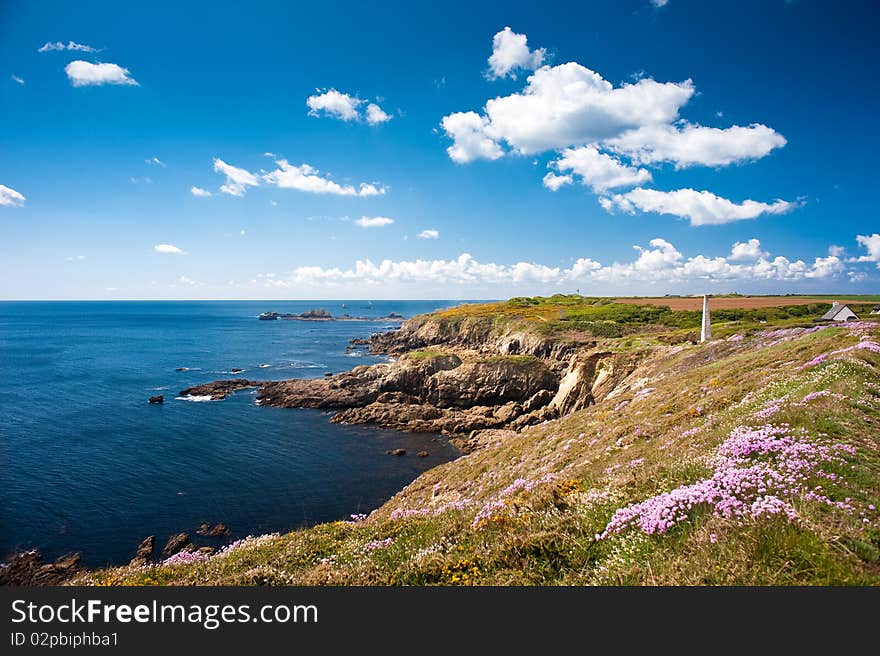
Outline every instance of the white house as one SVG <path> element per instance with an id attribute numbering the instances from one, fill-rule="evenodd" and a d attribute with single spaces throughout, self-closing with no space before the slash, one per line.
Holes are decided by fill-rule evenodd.
<path id="1" fill-rule="evenodd" d="M 820 319 L 820 321 L 827 321 L 844 322 L 858 319 L 857 315 L 846 305 L 834 302 L 831 309 L 824 315 Z"/>
<path id="2" fill-rule="evenodd" d="M 880 305 L 877 305 L 876 307 L 875 305 L 871 312 L 872 315 L 880 315 Z"/>

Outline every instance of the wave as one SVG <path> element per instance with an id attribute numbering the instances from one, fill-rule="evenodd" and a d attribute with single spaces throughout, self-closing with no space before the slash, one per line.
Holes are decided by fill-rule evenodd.
<path id="1" fill-rule="evenodd" d="M 259 368 L 268 368 L 272 366 L 270 364 L 262 363 L 260 365 L 259 363 Z"/>
<path id="2" fill-rule="evenodd" d="M 302 369 L 307 369 L 326 368 L 325 364 L 306 361 L 296 361 L 296 360 L 290 363 L 289 367 L 293 368 Z"/>
<path id="3" fill-rule="evenodd" d="M 192 402 L 208 402 L 213 400 L 213 397 L 210 395 L 188 395 L 186 396 L 175 397 L 175 400 L 180 400 Z"/>

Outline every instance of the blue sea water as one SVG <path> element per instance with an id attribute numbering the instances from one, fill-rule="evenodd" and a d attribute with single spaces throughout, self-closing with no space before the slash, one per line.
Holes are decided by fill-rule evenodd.
<path id="1" fill-rule="evenodd" d="M 170 534 L 185 531 L 194 536 L 200 522 L 223 522 L 233 531 L 230 539 L 343 518 L 375 508 L 425 470 L 459 455 L 456 449 L 437 436 L 401 433 L 371 427 L 330 424 L 328 415 L 318 410 L 259 407 L 247 390 L 221 401 L 195 402 L 177 399 L 179 389 L 228 376 L 258 379 L 311 378 L 382 360 L 377 356 L 344 353 L 350 339 L 393 327 L 383 322 L 257 321 L 258 313 L 268 310 L 298 313 L 320 306 L 337 315 L 381 317 L 395 311 L 407 317 L 459 302 L 426 301 L 340 302 L 5 302 L 0 307 L 0 560 L 18 550 L 37 547 L 49 558 L 77 549 L 90 567 L 127 562 L 144 536 L 156 534 L 159 550 Z M 165 395 L 165 405 L 148 405 L 147 398 L 158 393 Z M 385 456 L 387 449 L 407 448 L 404 457 Z M 426 459 L 414 456 L 421 449 L 430 452 Z M 203 545 L 223 542 L 199 537 Z M 232 367 L 245 370 L 232 376 Z"/>

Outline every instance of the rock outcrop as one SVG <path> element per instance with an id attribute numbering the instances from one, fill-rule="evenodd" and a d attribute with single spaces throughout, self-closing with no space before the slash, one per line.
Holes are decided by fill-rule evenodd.
<path id="1" fill-rule="evenodd" d="M 130 561 L 130 565 L 135 566 L 139 566 L 146 565 L 150 560 L 154 551 L 155 539 L 155 535 L 150 535 L 141 542 L 136 551 L 135 557 Z"/>
<path id="2" fill-rule="evenodd" d="M 170 536 L 162 552 L 162 558 L 167 558 L 174 555 L 179 552 L 185 550 L 191 550 L 193 547 L 190 542 L 189 535 L 186 533 L 181 533 Z"/>
<path id="3" fill-rule="evenodd" d="M 256 387 L 258 404 L 290 408 L 314 408 L 336 411 L 330 421 L 340 423 L 374 424 L 400 430 L 443 433 L 454 437 L 468 449 L 484 443 L 472 437 L 476 432 L 506 429 L 516 430 L 580 410 L 604 397 L 633 370 L 640 357 L 636 354 L 616 354 L 596 349 L 594 340 L 553 339 L 529 330 L 499 330 L 493 322 L 480 317 L 451 320 L 429 315 L 408 320 L 399 330 L 374 334 L 369 341 L 370 351 L 400 356 L 394 361 L 356 367 L 340 374 L 326 373 L 323 378 L 261 382 L 244 379 L 218 381 L 182 390 L 181 395 L 220 399 L 237 390 Z M 348 347 L 364 344 L 359 339 Z"/>
<path id="4" fill-rule="evenodd" d="M 52 562 L 44 562 L 39 551 L 33 550 L 16 554 L 7 564 L 0 566 L 0 586 L 43 586 L 58 585 L 72 578 L 82 571 L 79 553 L 73 553 L 62 556 Z"/>

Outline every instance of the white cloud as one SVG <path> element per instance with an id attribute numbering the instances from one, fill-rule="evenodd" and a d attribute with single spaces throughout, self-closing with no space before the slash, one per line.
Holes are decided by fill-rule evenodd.
<path id="1" fill-rule="evenodd" d="M 289 164 L 287 160 L 280 159 L 275 162 L 279 168 L 262 176 L 267 183 L 276 185 L 281 188 L 290 188 L 306 192 L 322 194 L 322 193 L 349 196 L 358 196 L 362 197 L 382 195 L 386 193 L 386 187 L 372 183 L 361 183 L 356 187 L 349 185 L 343 185 L 320 175 L 320 171 L 305 163 L 298 166 Z"/>
<path id="2" fill-rule="evenodd" d="M 425 229 L 420 232 L 417 236 L 418 239 L 425 240 L 434 240 L 439 239 L 440 234 L 438 230 L 434 229 Z"/>
<path id="3" fill-rule="evenodd" d="M 677 83 L 659 83 L 650 78 L 643 78 L 634 83 L 615 87 L 597 73 L 577 63 L 570 62 L 556 66 L 544 66 L 529 76 L 525 87 L 521 92 L 488 100 L 482 116 L 474 113 L 469 121 L 470 131 L 477 131 L 479 135 L 465 134 L 470 142 L 480 138 L 490 141 L 496 148 L 483 147 L 483 152 L 498 152 L 491 160 L 502 155 L 501 144 L 506 143 L 515 153 L 530 154 L 575 145 L 588 144 L 618 136 L 623 131 L 649 125 L 669 123 L 677 119 L 679 110 L 693 95 L 694 88 L 690 79 Z M 447 127 L 447 120 L 457 114 L 444 117 L 442 124 L 448 135 L 455 140 L 450 156 L 460 147 L 469 152 L 468 146 L 458 144 L 458 133 Z"/>
<path id="4" fill-rule="evenodd" d="M 345 121 L 355 120 L 359 119 L 358 106 L 364 102 L 358 98 L 331 88 L 325 92 L 308 97 L 306 103 L 309 108 L 309 115 L 316 116 L 328 116 Z"/>
<path id="5" fill-rule="evenodd" d="M 841 276 L 845 269 L 840 259 L 834 256 L 818 257 L 811 263 L 778 256 L 772 259 L 764 252 L 756 260 L 745 263 L 734 262 L 731 257 L 685 256 L 666 240 L 656 237 L 650 241 L 648 247 L 634 246 L 639 255 L 630 262 L 605 264 L 589 258 L 580 258 L 567 268 L 522 261 L 511 264 L 481 263 L 465 252 L 452 260 L 383 261 L 377 264 L 369 260 L 357 260 L 352 268 L 304 266 L 294 269 L 289 276 L 260 277 L 268 287 L 281 287 L 350 285 L 357 282 L 371 285 L 429 283 L 441 285 L 504 285 L 508 287 L 533 283 L 548 286 L 595 283 L 600 287 L 615 283 L 646 283 L 670 286 L 692 283 L 764 282 L 769 281 L 785 282 L 832 279 Z"/>
<path id="6" fill-rule="evenodd" d="M 192 186 L 190 191 L 193 196 L 198 197 L 208 197 L 213 196 L 211 192 L 205 189 L 196 186 Z"/>
<path id="7" fill-rule="evenodd" d="M 867 250 L 867 254 L 856 258 L 852 258 L 851 261 L 860 262 L 872 262 L 877 263 L 877 268 L 880 268 L 880 234 L 875 233 L 870 235 L 858 235 L 856 238 L 858 244 Z M 2 193 L 2 186 L 0 186 L 0 193 Z"/>
<path id="8" fill-rule="evenodd" d="M 71 262 L 80 262 L 85 260 L 87 256 L 83 255 L 77 255 L 75 256 L 70 256 L 66 258 L 66 261 Z"/>
<path id="9" fill-rule="evenodd" d="M 785 138 L 773 129 L 761 124 L 754 124 L 748 127 L 734 126 L 724 129 L 688 124 L 679 126 L 669 124 L 651 125 L 628 131 L 607 140 L 602 144 L 616 153 L 627 156 L 637 163 L 646 164 L 673 163 L 677 169 L 698 165 L 717 167 L 760 159 L 769 154 L 773 149 L 782 147 L 787 143 Z"/>
<path id="10" fill-rule="evenodd" d="M 483 159 L 494 160 L 503 156 L 504 152 L 499 144 L 486 134 L 488 120 L 474 112 L 458 112 L 443 117 L 441 125 L 448 136 L 453 139 L 454 144 L 447 148 L 447 152 L 452 160 L 458 163 L 467 163 L 476 159 Z"/>
<path id="11" fill-rule="evenodd" d="M 515 71 L 519 69 L 535 70 L 542 65 L 547 50 L 541 48 L 532 51 L 528 48 L 526 35 L 514 33 L 508 26 L 493 36 L 493 51 L 488 60 L 489 68 L 487 75 L 490 79 L 508 77 L 516 78 Z"/>
<path id="12" fill-rule="evenodd" d="M 167 165 L 157 157 L 154 156 L 145 160 L 145 163 L 159 166 L 163 168 L 167 168 Z"/>
<path id="13" fill-rule="evenodd" d="M 69 63 L 64 69 L 73 87 L 88 86 L 98 86 L 107 84 L 120 85 L 130 85 L 137 86 L 138 82 L 130 76 L 129 70 L 112 63 L 101 63 L 95 64 L 80 60 L 76 60 Z"/>
<path id="14" fill-rule="evenodd" d="M 827 252 L 831 255 L 839 256 L 843 256 L 845 253 L 845 248 L 841 246 L 837 245 L 830 245 Z"/>
<path id="15" fill-rule="evenodd" d="M 798 205 L 781 200 L 768 205 L 750 200 L 737 204 L 710 193 L 687 190 L 660 192 L 642 188 L 653 178 L 650 171 L 641 166 L 658 166 L 671 162 L 677 170 L 698 165 L 720 167 L 757 160 L 786 145 L 786 138 L 765 124 L 717 128 L 688 123 L 680 118 L 680 111 L 697 92 L 690 78 L 679 82 L 659 82 L 641 72 L 634 76 L 634 82 L 614 85 L 600 74 L 574 61 L 554 66 L 543 65 L 544 51 L 530 51 L 525 37 L 506 29 L 495 35 L 491 72 L 494 77 L 506 76 L 517 68 L 535 68 L 520 91 L 487 100 L 481 111 L 452 112 L 441 119 L 441 127 L 451 142 L 446 151 L 455 163 L 467 163 L 479 159 L 496 160 L 508 154 L 532 155 L 554 150 L 560 154 L 550 165 L 555 171 L 542 177 L 544 186 L 554 191 L 578 178 L 599 195 L 618 187 L 641 186 L 627 196 L 601 197 L 598 202 L 609 211 L 615 208 L 630 212 L 642 204 L 642 209 L 688 217 L 693 225 L 724 222 L 789 211 Z M 666 3 L 652 0 L 658 8 Z"/>
<path id="16" fill-rule="evenodd" d="M 736 242 L 732 247 L 729 259 L 735 261 L 752 260 L 756 260 L 762 257 L 766 257 L 769 253 L 762 251 L 760 242 L 757 238 L 752 238 L 745 242 Z"/>
<path id="17" fill-rule="evenodd" d="M 259 186 L 259 180 L 257 176 L 245 169 L 233 166 L 216 157 L 214 160 L 214 171 L 226 176 L 226 181 L 220 188 L 220 192 L 230 195 L 240 197 L 244 196 L 249 186 Z"/>
<path id="18" fill-rule="evenodd" d="M 379 124 L 385 122 L 390 121 L 393 117 L 385 112 L 380 106 L 374 103 L 371 103 L 367 105 L 365 117 L 368 124 L 373 125 Z"/>
<path id="19" fill-rule="evenodd" d="M 13 74 L 10 77 L 12 81 L 13 81 L 20 85 L 24 85 L 25 83 L 24 79 L 17 75 Z"/>
<path id="20" fill-rule="evenodd" d="M 559 159 L 550 165 L 560 171 L 570 171 L 580 177 L 583 184 L 591 187 L 594 192 L 601 193 L 613 188 L 624 186 L 628 187 L 646 183 L 652 179 L 651 173 L 644 169 L 639 169 L 625 165 L 613 157 L 603 153 L 591 145 L 577 148 L 570 148 L 563 150 Z M 552 184 L 559 181 L 551 180 Z M 545 175 L 545 185 L 548 184 Z"/>
<path id="21" fill-rule="evenodd" d="M 849 278 L 851 283 L 857 283 L 862 282 L 868 279 L 868 275 L 864 272 L 849 271 L 847 275 Z"/>
<path id="22" fill-rule="evenodd" d="M 185 255 L 185 251 L 174 245 L 170 244 L 166 244 L 158 244 L 154 246 L 154 251 L 158 253 L 166 254 L 170 254 Z"/>
<path id="23" fill-rule="evenodd" d="M 21 193 L 7 186 L 0 184 L 0 206 L 17 207 L 23 206 L 26 199 Z"/>
<path id="24" fill-rule="evenodd" d="M 667 214 L 688 219 L 693 226 L 722 224 L 740 220 L 753 219 L 763 214 L 782 214 L 793 210 L 798 204 L 782 200 L 766 203 L 753 200 L 746 200 L 741 203 L 736 203 L 707 191 L 698 191 L 688 188 L 671 191 L 663 191 L 641 188 L 637 188 L 626 193 L 600 199 L 600 204 L 608 211 L 618 210 L 631 214 L 637 210 L 661 214 Z"/>
<path id="25" fill-rule="evenodd" d="M 552 191 L 556 191 L 562 187 L 573 183 L 573 179 L 571 175 L 557 175 L 552 172 L 548 172 L 543 178 L 542 181 L 543 185 Z"/>
<path id="26" fill-rule="evenodd" d="M 354 222 L 357 225 L 363 228 L 370 228 L 383 227 L 394 223 L 393 219 L 386 217 L 369 217 L 363 216 Z"/>
<path id="27" fill-rule="evenodd" d="M 52 42 L 47 42 L 37 50 L 41 53 L 52 51 L 78 51 L 92 53 L 98 52 L 97 49 L 87 45 L 75 43 L 71 40 L 66 44 L 60 41 Z"/>
<path id="28" fill-rule="evenodd" d="M 357 97 L 332 89 L 307 97 L 306 103 L 309 108 L 309 115 L 317 117 L 325 116 L 345 121 L 359 121 L 364 120 L 370 125 L 375 125 L 392 120 L 393 116 L 387 113 L 377 103 L 370 103 Z M 361 107 L 366 104 L 365 112 L 361 114 Z M 267 156 L 276 157 L 273 153 L 266 153 Z"/>
<path id="29" fill-rule="evenodd" d="M 197 280 L 194 280 L 186 276 L 182 275 L 177 279 L 177 284 L 192 287 L 200 287 L 205 286 L 205 283 Z"/>

